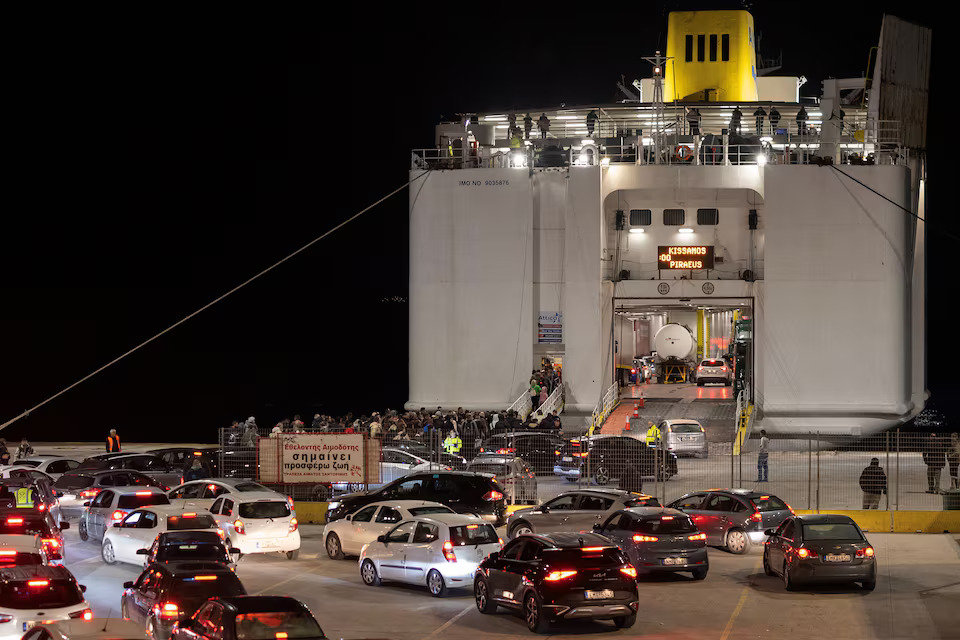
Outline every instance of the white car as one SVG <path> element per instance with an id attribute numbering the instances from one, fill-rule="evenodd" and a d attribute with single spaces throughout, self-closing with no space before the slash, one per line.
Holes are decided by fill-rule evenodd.
<path id="1" fill-rule="evenodd" d="M 4 533 L 0 538 L 0 568 L 17 566 L 48 565 L 48 560 L 44 544 L 39 535 L 33 534 L 13 535 Z"/>
<path id="2" fill-rule="evenodd" d="M 224 494 L 249 493 L 254 492 L 259 493 L 268 492 L 284 498 L 287 497 L 251 480 L 219 478 L 210 478 L 186 482 L 170 490 L 167 494 L 171 504 L 186 508 L 209 509 L 217 498 Z"/>
<path id="3" fill-rule="evenodd" d="M 361 578 L 366 585 L 379 585 L 382 580 L 391 580 L 427 586 L 431 594 L 437 597 L 444 595 L 448 588 L 470 587 L 479 564 L 492 552 L 501 550 L 502 544 L 493 526 L 474 515 L 456 514 L 435 514 L 410 519 L 401 523 L 375 541 L 362 547 L 359 563 Z"/>
<path id="4" fill-rule="evenodd" d="M 729 387 L 732 383 L 732 372 L 723 359 L 717 358 L 701 360 L 696 371 L 696 381 L 698 386 L 702 386 L 707 383 L 721 383 Z"/>
<path id="5" fill-rule="evenodd" d="M 44 622 L 35 626 L 23 636 L 23 640 L 115 640 L 119 638 L 128 639 L 147 639 L 143 626 L 121 618 L 114 618 L 90 620 L 80 619 L 56 622 Z"/>
<path id="6" fill-rule="evenodd" d="M 17 460 L 12 465 L 22 467 L 30 467 L 43 472 L 55 479 L 62 474 L 75 469 L 80 465 L 80 462 L 71 458 L 54 455 L 35 455 Z"/>
<path id="7" fill-rule="evenodd" d="M 168 531 L 218 529 L 217 524 L 212 515 L 208 513 L 187 511 L 181 508 L 170 505 L 160 505 L 135 510 L 120 521 L 107 528 L 104 534 L 101 549 L 101 556 L 107 564 L 121 562 L 142 566 L 143 558 L 136 553 L 140 549 L 148 549 L 159 534 Z"/>
<path id="8" fill-rule="evenodd" d="M 394 500 L 374 503 L 363 507 L 341 519 L 327 523 L 323 532 L 323 538 L 328 555 L 332 559 L 342 559 L 346 555 L 358 555 L 365 544 L 376 541 L 377 537 L 386 533 L 400 522 L 427 515 L 456 513 L 450 508 L 437 502 L 410 500 Z"/>
<path id="9" fill-rule="evenodd" d="M 231 547 L 239 549 L 242 554 L 276 552 L 285 553 L 287 558 L 292 560 L 298 557 L 301 543 L 295 511 L 290 500 L 274 491 L 262 492 L 238 493 L 222 496 L 215 501 L 209 511 L 229 538 Z"/>
<path id="10" fill-rule="evenodd" d="M 385 484 L 408 474 L 422 471 L 435 470 L 451 470 L 451 467 L 445 464 L 434 462 L 403 449 L 386 447 L 381 450 L 382 459 L 380 467 L 381 471 L 381 482 Z"/>
<path id="11" fill-rule="evenodd" d="M 32 566 L 0 569 L 0 583 L 2 587 L 3 597 L 0 603 L 0 640 L 19 640 L 23 634 L 37 624 L 60 620 L 81 619 L 93 619 L 92 611 L 83 594 L 85 588 L 78 585 L 74 577 L 64 566 Z"/>
<path id="12" fill-rule="evenodd" d="M 93 500 L 85 503 L 86 508 L 79 518 L 78 531 L 80 539 L 84 541 L 93 538 L 98 541 L 102 539 L 106 530 L 115 522 L 119 522 L 131 512 L 136 509 L 155 505 L 169 505 L 169 500 L 166 494 L 159 487 L 118 487 L 102 489 Z"/>

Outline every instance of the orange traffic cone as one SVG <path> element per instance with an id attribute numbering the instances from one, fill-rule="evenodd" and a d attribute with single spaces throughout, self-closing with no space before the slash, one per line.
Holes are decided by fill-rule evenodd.
<path id="1" fill-rule="evenodd" d="M 641 395 L 640 395 L 638 404 L 641 409 L 645 406 L 645 399 L 641 390 Z"/>
<path id="2" fill-rule="evenodd" d="M 631 430 L 630 421 L 630 417 L 629 414 L 626 418 L 624 431 L 629 431 Z"/>
<path id="3" fill-rule="evenodd" d="M 639 404 L 635 402 L 633 416 L 635 418 L 639 418 Z"/>

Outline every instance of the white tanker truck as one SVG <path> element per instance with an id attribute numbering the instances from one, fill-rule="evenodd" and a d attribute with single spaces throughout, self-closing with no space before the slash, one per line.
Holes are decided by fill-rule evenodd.
<path id="1" fill-rule="evenodd" d="M 688 380 L 690 372 L 695 365 L 697 345 L 696 339 L 686 326 L 675 323 L 670 323 L 663 326 L 656 334 L 654 338 L 654 344 L 656 351 L 656 370 L 658 382 L 662 384 L 669 382 L 684 382 Z"/>

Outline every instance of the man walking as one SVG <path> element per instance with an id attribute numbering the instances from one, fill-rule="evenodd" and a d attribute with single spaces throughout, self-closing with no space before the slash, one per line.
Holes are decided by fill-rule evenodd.
<path id="1" fill-rule="evenodd" d="M 878 507 L 881 495 L 887 492 L 887 480 L 883 468 L 879 466 L 879 458 L 872 458 L 868 466 L 863 469 L 859 479 L 859 484 L 863 492 L 863 510 L 878 509 Z"/>
<path id="2" fill-rule="evenodd" d="M 927 466 L 927 475 L 928 489 L 925 493 L 940 493 L 940 478 L 942 470 L 945 465 L 945 453 L 940 439 L 936 433 L 931 433 L 926 446 L 923 451 L 922 456 L 924 462 Z"/>
<path id="3" fill-rule="evenodd" d="M 119 437 L 117 433 L 116 429 L 110 429 L 108 437 L 106 439 L 106 453 L 121 452 L 121 445 Z"/>
<path id="4" fill-rule="evenodd" d="M 757 464 L 758 474 L 757 482 L 768 482 L 768 465 L 769 443 L 769 439 L 766 434 L 766 430 L 761 430 L 760 447 L 759 447 Z"/>
<path id="5" fill-rule="evenodd" d="M 654 447 L 658 446 L 659 441 L 661 437 L 661 433 L 659 427 L 652 421 L 648 421 L 648 429 L 646 435 L 646 444 L 649 446 Z"/>

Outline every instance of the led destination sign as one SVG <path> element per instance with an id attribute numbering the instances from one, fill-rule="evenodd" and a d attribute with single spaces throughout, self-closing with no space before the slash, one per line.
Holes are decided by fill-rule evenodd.
<path id="1" fill-rule="evenodd" d="M 663 270 L 710 270 L 714 268 L 714 246 L 658 246 L 658 269 Z"/>

